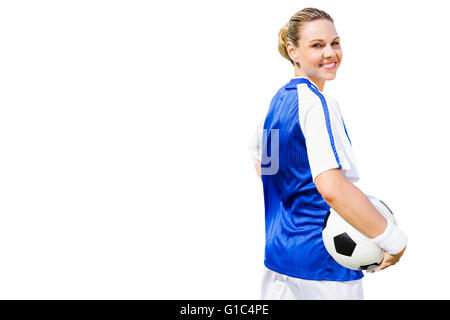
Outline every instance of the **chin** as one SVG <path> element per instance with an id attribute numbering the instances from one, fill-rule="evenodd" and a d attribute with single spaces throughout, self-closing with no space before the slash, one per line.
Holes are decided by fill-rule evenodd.
<path id="1" fill-rule="evenodd" d="M 319 77 L 322 78 L 322 79 L 327 81 L 335 79 L 336 75 L 336 73 L 327 73 L 323 74 Z"/>
<path id="2" fill-rule="evenodd" d="M 308 76 L 313 79 L 315 79 L 321 81 L 327 81 L 334 80 L 336 76 L 336 72 L 328 72 L 323 70 L 319 70 L 313 73 L 309 73 Z"/>

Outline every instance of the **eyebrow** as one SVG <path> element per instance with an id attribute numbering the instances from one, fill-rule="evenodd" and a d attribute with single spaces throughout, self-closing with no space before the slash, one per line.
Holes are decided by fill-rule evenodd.
<path id="1" fill-rule="evenodd" d="M 315 40 L 311 40 L 310 43 L 316 41 L 325 41 L 322 39 L 313 39 Z M 334 38 L 333 41 L 337 39 L 340 39 L 340 37 L 338 36 Z"/>

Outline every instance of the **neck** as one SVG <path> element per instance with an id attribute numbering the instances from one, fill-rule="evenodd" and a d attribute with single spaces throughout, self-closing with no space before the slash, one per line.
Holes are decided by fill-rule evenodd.
<path id="1" fill-rule="evenodd" d="M 324 87 L 325 81 L 324 79 L 320 79 L 311 77 L 305 74 L 300 70 L 297 69 L 299 68 L 295 68 L 295 77 L 300 77 L 305 78 L 309 80 L 315 85 L 316 85 L 318 89 L 322 92 Z"/>

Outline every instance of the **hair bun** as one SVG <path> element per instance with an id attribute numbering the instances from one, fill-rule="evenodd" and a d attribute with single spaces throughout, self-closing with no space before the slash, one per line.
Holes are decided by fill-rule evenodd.
<path id="1" fill-rule="evenodd" d="M 290 58 L 286 48 L 287 38 L 289 27 L 289 22 L 287 22 L 280 30 L 278 33 L 278 50 L 283 57 L 292 62 Z"/>

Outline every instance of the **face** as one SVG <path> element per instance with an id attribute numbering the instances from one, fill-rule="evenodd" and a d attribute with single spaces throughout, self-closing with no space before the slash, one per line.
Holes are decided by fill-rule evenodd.
<path id="1" fill-rule="evenodd" d="M 305 23 L 300 29 L 300 39 L 297 47 L 289 43 L 287 45 L 287 49 L 292 59 L 300 64 L 300 67 L 295 65 L 295 70 L 296 76 L 301 76 L 309 78 L 317 83 L 323 84 L 326 80 L 331 80 L 335 78 L 337 70 L 342 60 L 342 53 L 340 45 L 340 39 L 335 29 L 334 24 L 330 21 L 325 19 L 321 19 Z"/>

